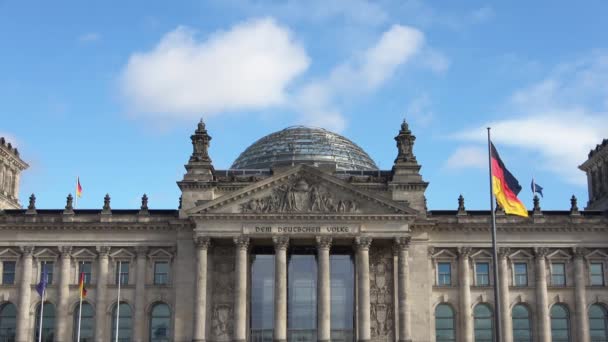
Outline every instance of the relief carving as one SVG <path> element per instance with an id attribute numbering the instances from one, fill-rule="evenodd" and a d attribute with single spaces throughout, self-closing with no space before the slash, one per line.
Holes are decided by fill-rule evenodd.
<path id="1" fill-rule="evenodd" d="M 358 202 L 348 199 L 338 199 L 331 194 L 330 190 L 318 184 L 314 184 L 310 181 L 303 178 L 299 178 L 272 190 L 272 194 L 265 197 L 252 199 L 240 205 L 242 213 L 271 213 L 310 212 L 355 213 L 358 209 Z"/>
<path id="2" fill-rule="evenodd" d="M 213 261 L 214 265 L 213 276 L 213 294 L 212 298 L 213 304 L 211 318 L 211 340 L 216 341 L 231 341 L 233 328 L 233 311 L 234 277 L 234 249 L 229 247 L 215 247 L 213 250 Z"/>
<path id="3" fill-rule="evenodd" d="M 370 249 L 370 293 L 371 315 L 371 336 L 373 341 L 392 341 L 394 338 L 394 331 L 393 272 L 393 254 L 391 246 L 385 246 Z"/>

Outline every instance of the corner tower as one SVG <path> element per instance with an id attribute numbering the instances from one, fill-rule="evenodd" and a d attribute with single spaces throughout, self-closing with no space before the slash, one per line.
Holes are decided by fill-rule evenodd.
<path id="1" fill-rule="evenodd" d="M 595 149 L 591 150 L 588 155 L 588 159 L 578 167 L 587 174 L 589 198 L 586 209 L 589 210 L 608 210 L 608 139 L 604 139 L 602 143 L 597 145 Z"/>
<path id="2" fill-rule="evenodd" d="M 13 147 L 11 143 L 6 141 L 5 137 L 0 137 L 0 209 L 20 209 L 21 207 L 18 200 L 20 177 L 21 172 L 28 168 L 30 166 L 20 158 L 17 148 Z"/>

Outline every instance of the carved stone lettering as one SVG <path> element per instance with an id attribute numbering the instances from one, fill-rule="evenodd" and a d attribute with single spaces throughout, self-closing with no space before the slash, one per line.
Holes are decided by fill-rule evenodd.
<path id="1" fill-rule="evenodd" d="M 303 178 L 299 178 L 272 190 L 272 194 L 265 197 L 252 199 L 240 205 L 242 213 L 270 213 L 307 212 L 355 213 L 358 209 L 358 204 L 355 200 L 349 199 L 338 199 L 325 187 Z"/>
<path id="2" fill-rule="evenodd" d="M 393 254 L 391 246 L 379 246 L 370 248 L 370 293 L 371 315 L 371 336 L 373 341 L 394 341 L 394 335 L 393 276 Z"/>

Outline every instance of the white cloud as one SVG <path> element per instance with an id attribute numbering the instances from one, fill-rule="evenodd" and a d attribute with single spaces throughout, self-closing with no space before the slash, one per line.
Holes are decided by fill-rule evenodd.
<path id="1" fill-rule="evenodd" d="M 98 41 L 100 38 L 101 40 L 101 35 L 98 33 L 94 32 L 90 32 L 85 34 L 84 34 L 79 37 L 79 41 L 84 43 Z"/>
<path id="2" fill-rule="evenodd" d="M 414 122 L 422 127 L 426 127 L 433 121 L 435 116 L 432 110 L 432 103 L 430 98 L 428 94 L 425 93 L 420 95 L 415 98 L 408 104 L 404 117 L 408 120 Z"/>
<path id="3" fill-rule="evenodd" d="M 444 166 L 449 169 L 463 169 L 468 168 L 487 169 L 488 165 L 487 152 L 482 148 L 478 146 L 462 146 L 457 148 L 453 154 L 449 157 Z"/>
<path id="4" fill-rule="evenodd" d="M 485 138 L 485 127 L 492 126 L 493 141 L 536 153 L 540 157 L 537 167 L 543 167 L 568 182 L 580 185 L 585 185 L 585 175 L 576 168 L 585 160 L 590 149 L 602 140 L 608 131 L 608 110 L 605 102 L 608 96 L 608 55 L 595 53 L 591 56 L 572 63 L 560 65 L 544 79 L 525 88 L 515 91 L 510 100 L 506 110 L 514 114 L 510 118 L 489 122 L 476 128 L 459 132 L 455 137 L 462 140 L 483 142 Z"/>
<path id="5" fill-rule="evenodd" d="M 185 27 L 180 27 L 166 34 L 152 51 L 133 54 L 122 73 L 121 85 L 123 93 L 128 101 L 139 112 L 171 117 L 180 116 L 187 118 L 203 114 L 212 115 L 222 112 L 246 109 L 257 109 L 284 104 L 287 96 L 287 88 L 295 78 L 308 68 L 310 60 L 301 44 L 294 40 L 290 31 L 269 18 L 241 22 L 227 31 L 219 31 L 212 34 L 203 41 L 197 39 L 194 31 Z"/>
<path id="6" fill-rule="evenodd" d="M 415 28 L 399 25 L 393 25 L 390 29 L 384 32 L 376 43 L 361 54 L 335 67 L 327 78 L 313 81 L 303 86 L 295 95 L 295 105 L 302 114 L 301 122 L 315 124 L 339 131 L 343 129 L 346 121 L 336 108 L 337 97 L 374 91 L 385 83 L 395 72 L 397 68 L 411 60 L 413 56 L 419 52 L 424 45 L 424 34 Z"/>

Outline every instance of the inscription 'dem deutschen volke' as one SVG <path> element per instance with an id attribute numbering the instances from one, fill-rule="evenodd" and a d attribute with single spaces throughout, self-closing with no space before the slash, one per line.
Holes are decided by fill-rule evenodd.
<path id="1" fill-rule="evenodd" d="M 339 235 L 344 234 L 354 234 L 358 232 L 358 226 L 344 225 L 248 225 L 243 227 L 243 232 L 246 234 L 260 234 L 283 235 L 297 235 L 320 234 L 335 234 Z"/>

